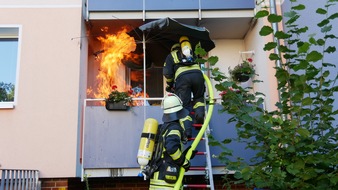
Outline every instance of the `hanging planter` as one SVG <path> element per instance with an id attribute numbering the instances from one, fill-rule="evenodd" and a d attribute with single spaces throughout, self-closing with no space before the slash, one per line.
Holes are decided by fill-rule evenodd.
<path id="1" fill-rule="evenodd" d="M 129 108 L 130 107 L 126 105 L 125 102 L 121 101 L 122 102 L 107 102 L 107 100 L 105 106 L 107 110 L 111 111 L 118 110 L 128 110 Z"/>
<path id="2" fill-rule="evenodd" d="M 250 78 L 250 76 L 248 74 L 244 73 L 237 73 L 232 77 L 234 77 L 233 80 L 237 82 L 245 82 L 249 80 Z"/>
<path id="3" fill-rule="evenodd" d="M 246 59 L 248 60 L 243 60 L 243 62 L 235 66 L 234 69 L 230 69 L 229 67 L 229 72 L 231 80 L 235 82 L 240 82 L 238 83 L 246 82 L 255 75 L 255 71 L 254 66 L 252 63 L 253 60 L 250 58 Z"/>
<path id="4" fill-rule="evenodd" d="M 109 95 L 108 98 L 105 99 L 105 105 L 106 109 L 110 111 L 117 110 L 128 110 L 129 108 L 132 104 L 132 98 L 129 96 L 133 93 L 131 91 L 129 92 L 119 92 L 116 85 L 113 85 L 112 87 L 112 91 Z"/>

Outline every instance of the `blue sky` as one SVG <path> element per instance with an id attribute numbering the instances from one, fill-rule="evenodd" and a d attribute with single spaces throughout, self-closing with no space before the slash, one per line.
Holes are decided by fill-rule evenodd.
<path id="1" fill-rule="evenodd" d="M 18 42 L 16 41 L 1 41 L 0 39 L 0 82 L 9 83 L 15 84 L 16 74 L 16 66 L 17 56 Z"/>

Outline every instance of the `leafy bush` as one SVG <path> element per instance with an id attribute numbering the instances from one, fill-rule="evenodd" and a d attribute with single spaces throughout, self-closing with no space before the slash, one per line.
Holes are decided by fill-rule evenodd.
<path id="1" fill-rule="evenodd" d="M 229 80 L 215 65 L 218 57 L 212 57 L 207 60 L 212 66 L 211 71 L 214 80 L 219 83 L 214 86 L 219 92 L 227 91 L 222 94 L 222 111 L 232 115 L 229 122 L 236 122 L 238 138 L 234 139 L 226 139 L 221 142 L 211 141 L 211 144 L 222 147 L 224 151 L 219 155 L 219 159 L 226 164 L 226 169 L 234 172 L 235 182 L 225 175 L 226 185 L 233 183 L 244 183 L 249 187 L 277 189 L 335 189 L 338 185 L 338 127 L 333 125 L 336 121 L 338 112 L 333 106 L 334 95 L 338 93 L 336 64 L 326 62 L 325 56 L 336 52 L 336 47 L 328 46 L 329 42 L 338 39 L 336 35 L 331 32 L 333 22 L 337 23 L 338 13 L 330 14 L 330 8 L 338 0 L 326 0 L 324 5 L 316 10 L 316 15 L 323 19 L 317 24 L 323 36 L 310 35 L 308 38 L 304 36 L 309 29 L 309 26 L 301 27 L 296 23 L 301 16 L 300 12 L 307 8 L 302 4 L 298 4 L 296 0 L 289 0 L 293 3 L 290 12 L 284 14 L 286 31 L 276 31 L 270 26 L 263 26 L 260 31 L 260 36 L 274 35 L 275 41 L 265 44 L 264 51 L 279 50 L 269 54 L 269 59 L 281 63 L 275 67 L 276 72 L 275 76 L 278 82 L 279 102 L 276 103 L 277 109 L 272 111 L 263 110 L 262 106 L 264 94 L 257 92 L 253 93 L 246 89 L 242 88 Z M 247 142 L 247 148 L 255 150 L 257 154 L 252 159 L 253 165 L 244 162 L 242 158 L 231 160 L 232 150 L 227 149 L 227 144 L 232 141 Z M 266 10 L 260 10 L 255 17 L 259 19 L 266 17 L 271 24 L 281 22 L 283 17 L 275 14 L 271 14 Z M 229 88 L 239 89 L 235 91 L 228 90 Z M 281 45 L 280 39 L 287 45 Z"/>

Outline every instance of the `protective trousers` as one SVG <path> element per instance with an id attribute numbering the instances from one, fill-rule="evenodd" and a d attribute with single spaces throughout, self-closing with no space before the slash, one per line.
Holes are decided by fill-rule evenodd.
<path id="1" fill-rule="evenodd" d="M 185 73 L 183 73 L 176 78 L 175 87 L 175 93 L 179 96 L 183 103 L 183 107 L 190 111 L 194 111 L 195 112 L 194 116 L 195 120 L 195 123 L 201 124 L 204 122 L 205 110 L 204 97 L 205 89 L 204 78 L 202 73 L 199 69 L 194 71 L 190 71 Z M 193 97 L 192 99 L 191 95 L 192 93 Z"/>

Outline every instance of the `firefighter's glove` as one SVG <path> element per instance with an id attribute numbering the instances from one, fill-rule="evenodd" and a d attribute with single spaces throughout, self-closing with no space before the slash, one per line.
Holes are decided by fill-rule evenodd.
<path id="1" fill-rule="evenodd" d="M 175 93 L 174 92 L 173 86 L 171 86 L 167 85 L 166 87 L 166 91 L 171 93 Z"/>
<path id="2" fill-rule="evenodd" d="M 190 168 L 190 161 L 186 159 L 185 160 L 182 166 L 185 170 L 187 172 Z"/>
<path id="3" fill-rule="evenodd" d="M 192 147 L 190 146 L 184 150 L 181 155 L 180 158 L 175 161 L 177 165 L 178 164 L 180 166 L 184 166 L 182 165 L 187 164 L 186 162 L 188 162 L 190 161 L 186 159 L 186 155 L 188 151 L 188 150 Z M 190 164 L 189 162 L 188 164 L 189 164 L 189 168 L 190 166 Z"/>
<path id="4" fill-rule="evenodd" d="M 174 82 L 167 82 L 166 91 L 172 93 L 174 93 Z"/>
<path id="5" fill-rule="evenodd" d="M 199 151 L 197 150 L 193 150 L 192 153 L 192 155 L 190 159 L 193 159 L 197 153 Z"/>

